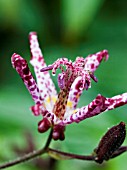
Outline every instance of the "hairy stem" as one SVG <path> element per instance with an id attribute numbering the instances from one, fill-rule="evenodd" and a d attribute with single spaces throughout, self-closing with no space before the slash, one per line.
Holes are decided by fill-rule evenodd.
<path id="1" fill-rule="evenodd" d="M 71 153 L 64 152 L 50 148 L 49 147 L 50 144 L 52 139 L 52 129 L 51 131 L 48 138 L 46 143 L 44 147 L 42 149 L 31 152 L 15 160 L 5 163 L 1 165 L 0 164 L 0 169 L 2 169 L 13 166 L 20 163 L 30 160 L 45 153 L 47 153 L 51 156 L 55 158 L 62 159 L 77 159 L 91 161 L 95 161 L 95 158 L 97 158 L 93 155 L 79 155 Z M 127 146 L 123 146 L 121 147 L 113 153 L 113 155 L 109 158 L 113 158 L 125 152 L 126 150 L 127 152 Z"/>
<path id="2" fill-rule="evenodd" d="M 20 163 L 22 163 L 32 159 L 45 153 L 46 153 L 51 142 L 52 138 L 52 128 L 46 143 L 44 147 L 45 148 L 43 148 L 39 150 L 34 151 L 24 155 L 23 156 L 11 161 L 5 163 L 1 165 L 0 164 L 0 169 L 2 169 L 16 165 Z"/>
<path id="3" fill-rule="evenodd" d="M 39 149 L 41 150 L 34 151 L 30 153 L 26 154 L 23 156 L 15 160 L 5 163 L 1 165 L 0 164 L 0 169 L 2 169 L 16 165 L 20 163 L 22 163 L 34 158 L 45 153 L 47 151 L 44 149 Z"/>
<path id="4" fill-rule="evenodd" d="M 52 139 L 52 135 L 53 129 L 51 129 L 51 130 L 46 143 L 44 147 L 44 150 L 48 150 L 46 149 L 48 148 L 50 144 Z"/>

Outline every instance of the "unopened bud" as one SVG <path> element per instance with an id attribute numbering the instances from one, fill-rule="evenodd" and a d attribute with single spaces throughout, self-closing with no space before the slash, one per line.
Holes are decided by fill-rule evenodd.
<path id="1" fill-rule="evenodd" d="M 45 132 L 49 129 L 51 125 L 50 121 L 46 118 L 42 118 L 44 119 L 42 120 L 38 123 L 38 130 L 40 133 L 44 133 Z"/>
<path id="2" fill-rule="evenodd" d="M 101 163 L 105 160 L 109 160 L 112 156 L 115 151 L 117 151 L 124 141 L 126 134 L 125 123 L 123 122 L 119 122 L 121 123 L 117 125 L 112 127 L 112 128 L 107 131 L 107 132 L 102 138 L 97 148 L 94 150 L 96 154 L 95 161 L 99 163 Z"/>
<path id="3" fill-rule="evenodd" d="M 55 125 L 53 129 L 52 139 L 53 138 L 55 140 L 64 140 L 65 138 L 64 133 L 65 127 L 60 125 Z"/>

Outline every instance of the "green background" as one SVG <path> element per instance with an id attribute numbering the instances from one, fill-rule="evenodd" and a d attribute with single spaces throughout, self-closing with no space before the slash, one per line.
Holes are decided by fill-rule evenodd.
<path id="1" fill-rule="evenodd" d="M 16 71 L 11 67 L 11 56 L 14 52 L 18 53 L 29 62 L 30 56 L 28 37 L 29 31 L 37 31 L 39 38 L 40 46 L 42 50 L 47 64 L 50 64 L 58 58 L 64 56 L 74 60 L 76 56 L 81 56 L 85 57 L 89 54 L 97 52 L 103 49 L 108 49 L 110 57 L 108 61 L 101 64 L 95 74 L 99 80 L 98 83 L 92 82 L 92 88 L 83 93 L 78 107 L 86 105 L 96 97 L 99 93 L 107 97 L 111 97 L 115 95 L 123 93 L 127 91 L 127 75 L 126 77 L 127 68 L 127 0 L 120 0 L 59 0 L 53 1 L 35 0 L 0 0 L 0 157 L 1 163 L 7 160 L 13 159 L 18 156 L 14 151 L 14 147 L 25 148 L 27 145 L 26 139 L 24 133 L 29 132 L 33 136 L 33 140 L 37 148 L 43 147 L 49 132 L 40 135 L 37 131 L 37 125 L 39 118 L 32 115 L 29 109 L 34 103 Z M 127 122 L 127 106 L 124 106 L 115 110 L 107 112 L 77 124 L 69 125 L 66 129 L 66 139 L 62 142 L 52 142 L 52 146 L 60 149 L 64 151 L 68 151 L 80 154 L 90 154 L 97 145 L 101 137 L 107 130 L 107 128 L 111 127 L 121 121 Z M 48 167 L 44 164 L 45 160 L 41 159 L 42 163 L 40 166 L 33 161 L 10 168 L 10 169 L 27 170 L 52 169 L 56 170 L 58 169 L 62 170 L 66 169 L 73 170 L 81 170 L 85 169 L 90 170 L 98 170 L 103 168 L 105 170 L 126 170 L 126 165 L 127 155 L 126 153 L 101 165 L 92 162 L 73 160 L 56 161 L 52 166 L 52 164 Z M 55 77 L 53 77 L 54 83 L 58 86 Z M 125 145 L 127 145 L 127 140 L 125 140 Z M 33 71 L 31 66 L 30 65 L 31 71 Z"/>

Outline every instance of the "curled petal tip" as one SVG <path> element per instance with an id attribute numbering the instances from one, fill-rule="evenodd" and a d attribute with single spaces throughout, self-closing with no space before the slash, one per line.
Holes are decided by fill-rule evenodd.
<path id="1" fill-rule="evenodd" d="M 20 58 L 19 57 L 21 58 L 21 56 L 16 53 L 14 53 L 11 58 L 12 60 L 16 58 Z"/>
<path id="2" fill-rule="evenodd" d="M 21 65 L 25 62 L 26 62 L 21 56 L 15 53 L 14 53 L 11 58 L 11 62 L 14 69 L 15 68 L 20 65 Z"/>
<path id="3" fill-rule="evenodd" d="M 11 58 L 11 61 L 14 62 L 16 58 L 17 54 L 15 53 L 14 53 Z"/>
<path id="4" fill-rule="evenodd" d="M 11 58 L 11 62 L 13 67 L 15 67 L 14 64 L 16 57 L 16 53 L 14 53 Z"/>
<path id="5" fill-rule="evenodd" d="M 37 35 L 37 33 L 33 31 L 29 33 L 29 36 L 36 35 Z"/>
<path id="6" fill-rule="evenodd" d="M 12 56 L 16 55 L 16 53 L 15 54 L 14 52 Z"/>
<path id="7" fill-rule="evenodd" d="M 105 61 L 107 61 L 109 57 L 108 49 L 107 51 L 106 49 L 102 51 L 105 57 Z"/>

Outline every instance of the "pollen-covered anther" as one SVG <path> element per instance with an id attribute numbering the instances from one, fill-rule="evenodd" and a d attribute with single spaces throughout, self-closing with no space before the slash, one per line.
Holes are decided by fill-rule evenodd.
<path id="1" fill-rule="evenodd" d="M 47 118 L 43 118 L 43 120 L 41 120 L 38 124 L 38 130 L 40 133 L 44 133 L 45 132 L 51 127 L 51 123 L 50 122 Z"/>
<path id="2" fill-rule="evenodd" d="M 55 140 L 64 140 L 65 139 L 64 130 L 65 132 L 65 127 L 61 125 L 55 125 L 53 128 L 52 138 Z"/>

